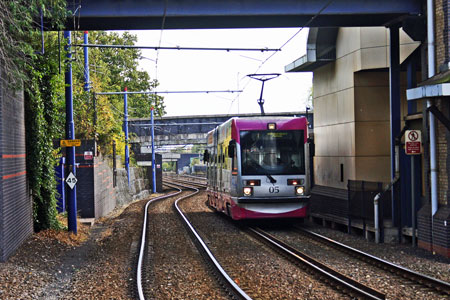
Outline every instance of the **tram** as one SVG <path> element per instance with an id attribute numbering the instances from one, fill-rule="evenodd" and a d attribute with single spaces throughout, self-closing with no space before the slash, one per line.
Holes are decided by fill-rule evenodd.
<path id="1" fill-rule="evenodd" d="M 309 148 L 307 136 L 307 119 L 303 117 L 254 117 L 252 118 L 231 118 L 208 133 L 207 138 L 207 148 L 204 153 L 204 160 L 207 164 L 207 186 L 208 204 L 213 208 L 228 215 L 234 220 L 268 218 L 303 218 L 307 216 L 307 209 L 310 196 L 309 155 Z"/>

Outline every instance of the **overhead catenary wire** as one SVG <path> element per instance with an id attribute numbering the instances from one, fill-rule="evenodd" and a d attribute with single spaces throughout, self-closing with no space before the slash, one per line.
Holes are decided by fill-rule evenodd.
<path id="1" fill-rule="evenodd" d="M 160 36 L 158 45 L 160 48 L 162 41 L 163 33 L 165 25 L 165 23 L 167 12 L 168 0 L 165 0 L 164 3 L 164 9 L 161 27 Z M 157 83 L 158 81 L 158 71 L 159 53 L 159 49 L 157 49 L 155 64 L 155 79 Z"/>
<path id="2" fill-rule="evenodd" d="M 289 42 L 290 42 L 306 27 L 314 21 L 334 0 L 328 0 L 320 10 L 313 16 L 302 26 L 301 26 L 299 30 L 295 33 L 279 47 L 280 52 Z M 278 53 L 278 51 L 273 53 L 269 56 L 263 61 L 261 63 L 257 68 L 254 73 L 257 73 L 262 67 L 265 64 L 276 54 Z M 245 90 L 250 82 L 251 82 L 249 78 L 246 83 L 244 85 L 242 89 L 243 90 Z M 238 97 L 235 97 L 230 105 L 230 109 L 232 108 L 231 107 L 234 103 L 237 98 Z"/>
<path id="3" fill-rule="evenodd" d="M 80 47 L 99 48 L 103 48 L 126 49 L 142 49 L 165 50 L 181 50 L 204 51 L 224 51 L 228 52 L 235 51 L 247 51 L 268 52 L 277 52 L 282 50 L 279 48 L 245 48 L 223 47 L 183 47 L 177 46 L 173 47 L 163 46 L 149 46 L 127 45 L 117 45 L 95 44 L 74 44 L 73 47 Z M 154 61 L 158 62 L 158 58 Z"/>
<path id="4" fill-rule="evenodd" d="M 130 91 L 124 92 L 126 91 L 120 92 L 97 92 L 94 94 L 99 95 L 113 95 L 132 94 L 178 94 L 185 93 L 183 94 L 196 93 L 239 93 L 243 91 L 241 90 L 215 90 L 207 91 L 209 90 L 201 91 L 197 91 L 194 90 L 190 91 L 138 91 L 134 92 Z"/>

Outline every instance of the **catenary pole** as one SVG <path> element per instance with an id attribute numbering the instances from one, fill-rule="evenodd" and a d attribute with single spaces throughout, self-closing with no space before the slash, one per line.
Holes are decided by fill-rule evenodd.
<path id="1" fill-rule="evenodd" d="M 84 47 L 84 82 L 85 80 L 84 89 L 87 93 L 88 92 L 90 91 L 89 64 L 89 56 L 88 47 Z M 88 44 L 88 31 L 84 31 L 84 44 Z"/>
<path id="2" fill-rule="evenodd" d="M 151 110 L 151 132 L 152 144 L 151 142 L 152 150 L 152 189 L 153 193 L 156 193 L 156 175 L 155 156 L 154 137 L 154 108 L 152 105 Z"/>
<path id="3" fill-rule="evenodd" d="M 71 41 L 71 31 L 64 31 L 64 37 L 67 41 L 66 52 L 67 62 L 65 74 L 65 89 L 66 111 L 66 138 L 70 140 L 75 139 L 75 133 L 73 115 L 73 100 L 72 77 L 72 64 Z M 77 235 L 77 209 L 76 188 L 76 184 L 72 189 L 68 188 L 67 196 L 68 210 L 68 230 Z M 75 155 L 75 147 L 66 147 L 66 156 L 67 160 L 66 179 L 71 171 L 75 177 L 76 175 L 76 170 L 75 166 L 76 162 Z"/>
<path id="4" fill-rule="evenodd" d="M 129 160 L 129 155 L 128 136 L 128 118 L 127 99 L 127 87 L 125 87 L 124 90 L 124 122 L 125 142 L 125 165 L 127 173 L 128 185 L 130 188 L 130 179 Z"/>

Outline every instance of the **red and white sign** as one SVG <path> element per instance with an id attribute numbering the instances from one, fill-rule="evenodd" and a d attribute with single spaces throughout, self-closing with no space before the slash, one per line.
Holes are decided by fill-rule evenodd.
<path id="1" fill-rule="evenodd" d="M 407 155 L 416 155 L 421 154 L 422 150 L 421 139 L 421 131 L 419 130 L 407 130 L 405 133 L 405 151 Z"/>
<path id="2" fill-rule="evenodd" d="M 93 160 L 93 152 L 91 151 L 85 151 L 84 154 L 84 160 Z"/>

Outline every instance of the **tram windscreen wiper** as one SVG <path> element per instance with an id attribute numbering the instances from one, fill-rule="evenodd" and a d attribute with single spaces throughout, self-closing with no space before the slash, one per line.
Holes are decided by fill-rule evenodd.
<path id="1" fill-rule="evenodd" d="M 275 178 L 273 178 L 270 174 L 266 174 L 266 175 L 269 179 L 272 184 L 276 183 L 277 182 Z"/>

